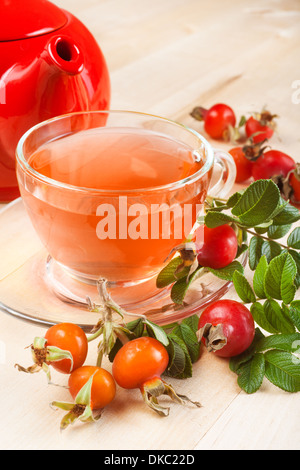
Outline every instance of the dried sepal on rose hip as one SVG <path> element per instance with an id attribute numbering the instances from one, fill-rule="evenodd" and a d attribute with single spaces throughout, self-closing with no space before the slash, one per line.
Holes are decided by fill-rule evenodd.
<path id="1" fill-rule="evenodd" d="M 242 149 L 245 156 L 249 161 L 254 162 L 258 160 L 269 147 L 267 143 L 267 139 L 265 139 L 257 143 L 254 142 L 252 138 L 248 138 L 250 139 L 243 145 Z"/>
<path id="2" fill-rule="evenodd" d="M 272 137 L 276 128 L 276 124 L 275 120 L 278 116 L 275 114 L 273 114 L 267 110 L 263 109 L 260 113 L 254 113 L 251 117 L 246 120 L 245 125 L 245 132 L 247 137 L 249 138 L 251 137 L 254 143 L 258 143 L 263 141 L 268 140 Z"/>
<path id="3" fill-rule="evenodd" d="M 175 276 L 185 269 L 189 269 L 188 278 L 200 267 L 206 267 L 214 269 L 218 269 L 223 268 L 230 264 L 235 258 L 238 250 L 238 242 L 235 230 L 228 224 L 224 224 L 214 228 L 210 228 L 205 225 L 199 226 L 193 235 L 193 241 L 189 241 L 176 247 L 172 251 L 178 251 L 181 259 L 181 262 L 176 269 L 174 274 Z"/>
<path id="4" fill-rule="evenodd" d="M 254 143 L 251 138 L 242 146 L 236 146 L 229 150 L 229 152 L 233 158 L 236 166 L 236 176 L 235 183 L 244 183 L 249 180 L 252 176 L 252 172 L 253 166 L 256 160 L 258 160 L 266 149 L 267 145 L 264 146 L 266 140 L 258 143 Z"/>
<path id="5" fill-rule="evenodd" d="M 52 326 L 48 329 L 44 337 L 36 337 L 30 347 L 32 358 L 34 363 L 31 367 L 26 368 L 18 364 L 15 365 L 19 371 L 30 373 L 35 373 L 43 370 L 46 374 L 49 382 L 51 382 L 50 366 L 62 373 L 69 374 L 75 369 L 83 365 L 86 359 L 88 351 L 88 343 L 87 338 L 83 330 L 78 325 L 71 323 L 63 323 Z"/>
<path id="6" fill-rule="evenodd" d="M 206 308 L 201 314 L 199 319 L 197 337 L 206 347 L 209 352 L 213 352 L 216 356 L 225 357 L 232 357 L 240 354 L 246 350 L 251 344 L 255 335 L 255 324 L 251 313 L 245 305 L 237 301 L 228 299 L 224 299 L 215 302 Z"/>
<path id="7" fill-rule="evenodd" d="M 285 191 L 288 189 L 286 184 L 283 186 L 288 175 L 296 168 L 296 164 L 293 158 L 281 151 L 270 148 L 266 140 L 256 143 L 252 142 L 252 138 L 242 147 L 236 147 L 230 150 L 229 151 L 235 161 L 237 172 L 236 182 L 244 182 L 250 178 L 252 178 L 256 181 L 262 179 L 272 179 L 278 186 L 280 190 L 280 184 Z"/>
<path id="8" fill-rule="evenodd" d="M 67 402 L 53 401 L 50 405 L 54 408 L 59 408 L 68 412 L 62 419 L 60 425 L 61 430 L 66 429 L 70 424 L 74 424 L 76 421 L 87 422 L 93 422 L 99 420 L 105 407 L 114 400 L 116 392 L 116 387 L 115 382 L 111 374 L 106 370 L 97 366 L 83 366 L 73 371 L 68 380 L 69 391 L 74 401 L 73 403 Z"/>
<path id="9" fill-rule="evenodd" d="M 166 383 L 161 377 L 167 368 L 169 361 L 169 355 L 165 347 L 155 338 L 144 336 L 130 341 L 121 347 L 113 360 L 112 371 L 113 376 L 117 384 L 124 389 L 139 389 L 143 399 L 147 406 L 161 416 L 168 416 L 169 412 L 169 407 L 164 407 L 159 404 L 158 398 L 163 395 L 167 395 L 175 402 L 184 405 L 191 403 L 199 407 L 201 406 L 199 402 L 195 402 L 183 395 L 178 394 L 171 385 Z"/>
<path id="10" fill-rule="evenodd" d="M 187 270 L 189 271 L 188 275 L 190 276 L 199 266 L 197 255 L 197 247 L 194 241 L 190 240 L 182 243 L 173 248 L 170 252 L 165 262 L 176 252 L 178 252 L 181 258 L 181 262 L 176 268 L 174 273 L 175 277 Z"/>
<path id="11" fill-rule="evenodd" d="M 295 162 L 294 168 L 291 163 L 291 170 L 286 174 L 281 174 L 273 176 L 272 179 L 276 184 L 280 191 L 282 197 L 286 200 L 288 200 L 293 204 L 298 206 L 300 203 L 300 164 Z"/>
<path id="12" fill-rule="evenodd" d="M 36 337 L 30 347 L 31 349 L 32 358 L 34 363 L 33 365 L 26 368 L 16 363 L 15 366 L 19 371 L 33 374 L 38 372 L 42 370 L 46 373 L 49 384 L 51 381 L 50 365 L 51 365 L 56 361 L 60 361 L 64 359 L 69 359 L 71 362 L 71 368 L 73 365 L 73 361 L 72 354 L 68 351 L 64 351 L 59 348 L 47 346 L 47 340 L 44 338 Z"/>

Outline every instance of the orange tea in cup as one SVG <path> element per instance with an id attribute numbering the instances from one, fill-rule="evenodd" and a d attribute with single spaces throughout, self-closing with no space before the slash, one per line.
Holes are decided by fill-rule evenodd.
<path id="1" fill-rule="evenodd" d="M 195 132 L 179 124 L 159 117 L 133 112 L 100 112 L 76 113 L 52 119 L 33 128 L 22 137 L 17 150 L 17 174 L 22 198 L 33 225 L 42 242 L 53 259 L 72 276 L 84 282 L 94 282 L 100 278 L 105 278 L 113 285 L 134 285 L 151 279 L 161 270 L 170 252 L 190 234 L 196 222 L 197 214 L 201 211 L 210 183 L 214 157 L 213 151 L 207 142 Z"/>

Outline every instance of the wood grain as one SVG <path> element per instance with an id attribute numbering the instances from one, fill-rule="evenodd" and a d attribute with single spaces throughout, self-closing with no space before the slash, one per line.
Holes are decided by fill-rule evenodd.
<path id="1" fill-rule="evenodd" d="M 73 13 L 88 27 L 99 43 L 107 60 L 111 75 L 112 89 L 111 109 L 129 109 L 162 115 L 189 125 L 202 133 L 203 127 L 189 115 L 195 105 L 209 106 L 217 102 L 228 102 L 240 117 L 265 106 L 278 115 L 278 131 L 272 142 L 272 147 L 284 151 L 300 162 L 300 104 L 293 100 L 293 82 L 300 79 L 300 32 L 299 28 L 300 5 L 298 0 L 252 0 L 217 0 L 208 2 L 203 0 L 54 0 L 57 5 Z M 49 408 L 51 400 L 67 399 L 67 391 L 59 387 L 47 386 L 44 374 L 28 375 L 19 373 L 14 367 L 15 362 L 30 366 L 30 357 L 26 348 L 35 336 L 43 334 L 44 329 L 37 325 L 21 321 L 0 311 L 0 379 L 1 415 L 0 449 L 116 449 L 123 450 L 140 449 L 209 450 L 226 449 L 300 449 L 299 394 L 286 394 L 265 381 L 260 391 L 250 397 L 241 391 L 236 382 L 236 376 L 230 372 L 226 361 L 204 353 L 194 368 L 194 378 L 184 381 L 172 381 L 173 385 L 182 393 L 200 401 L 203 406 L 199 409 L 171 404 L 169 417 L 161 419 L 145 408 L 137 391 L 129 392 L 118 389 L 117 398 L 107 409 L 98 423 L 87 426 L 75 426 L 63 433 L 59 433 L 59 423 L 63 412 Z M 31 228 L 16 211 L 8 213 L 0 232 L 0 283 L 13 285 L 18 296 L 18 270 L 40 247 L 40 243 Z M 88 357 L 94 362 L 95 352 L 92 347 Z M 40 295 L 38 290 L 27 293 L 27 297 Z M 65 377 L 54 376 L 55 380 L 65 383 Z M 236 298 L 235 293 L 230 291 L 226 298 Z M 220 142 L 212 142 L 214 146 L 220 146 Z"/>

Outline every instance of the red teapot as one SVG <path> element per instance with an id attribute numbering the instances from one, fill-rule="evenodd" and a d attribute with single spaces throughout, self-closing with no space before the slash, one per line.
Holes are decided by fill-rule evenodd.
<path id="1" fill-rule="evenodd" d="M 104 109 L 108 109 L 110 101 L 110 80 L 107 65 L 103 54 L 95 39 L 89 31 L 76 17 L 46 0 L 1 0 L 0 7 L 0 202 L 8 202 L 19 196 L 18 187 L 15 172 L 15 150 L 19 139 L 30 127 L 46 119 L 71 112 Z"/>

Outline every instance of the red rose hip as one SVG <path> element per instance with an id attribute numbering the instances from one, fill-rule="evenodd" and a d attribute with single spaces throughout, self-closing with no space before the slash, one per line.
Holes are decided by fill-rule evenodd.
<path id="1" fill-rule="evenodd" d="M 206 308 L 202 313 L 199 320 L 198 327 L 200 329 L 207 325 L 212 325 L 206 328 L 206 331 L 202 338 L 202 341 L 210 351 L 214 351 L 214 354 L 221 357 L 230 357 L 238 355 L 245 351 L 251 344 L 254 338 L 255 332 L 255 324 L 252 315 L 246 306 L 239 302 L 233 300 L 225 299 L 216 302 Z"/>

